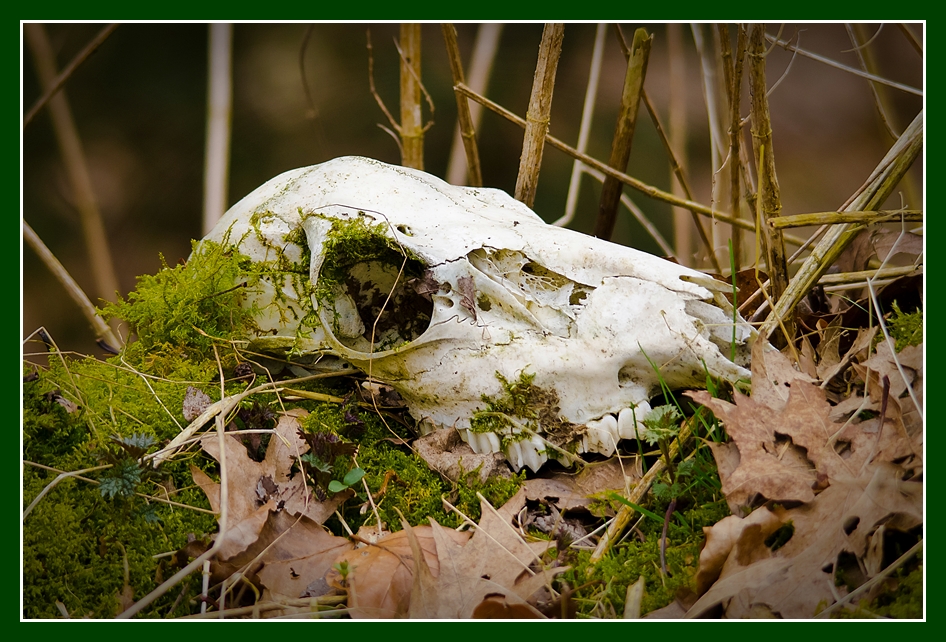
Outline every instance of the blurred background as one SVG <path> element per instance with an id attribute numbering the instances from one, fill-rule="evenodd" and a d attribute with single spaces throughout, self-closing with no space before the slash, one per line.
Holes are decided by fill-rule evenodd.
<path id="1" fill-rule="evenodd" d="M 64 92 L 80 139 L 122 297 L 134 288 L 136 276 L 155 272 L 188 256 L 192 239 L 201 238 L 208 82 L 208 24 L 121 24 L 67 82 Z M 399 164 L 398 143 L 378 125 L 390 126 L 369 88 L 367 35 L 370 30 L 376 91 L 397 119 L 399 112 L 398 24 L 294 24 L 234 24 L 232 35 L 232 122 L 227 207 L 278 173 L 345 155 L 359 155 Z M 772 120 L 775 157 L 784 215 L 838 209 L 862 184 L 895 139 L 923 107 L 923 97 L 912 91 L 875 84 L 887 113 L 887 126 L 880 118 L 870 80 L 773 45 L 766 62 Z M 620 24 L 628 43 L 641 25 L 654 37 L 644 86 L 684 163 L 695 201 L 729 212 L 729 199 L 713 204 L 714 168 L 706 95 L 719 48 L 715 25 Z M 22 138 L 22 216 L 97 305 L 105 294 L 97 291 L 73 193 L 47 109 L 25 127 Z M 922 91 L 924 78 L 923 25 L 863 24 L 851 29 L 839 24 L 769 24 L 767 34 L 849 67 L 862 68 L 851 34 L 859 36 L 860 51 L 883 78 Z M 30 247 L 22 248 L 22 338 L 43 326 L 62 349 L 102 355 L 87 321 Z M 439 23 L 422 25 L 422 80 L 435 107 L 424 143 L 425 170 L 446 179 L 457 118 L 450 68 Z M 543 25 L 519 23 L 490 27 L 498 40 L 484 95 L 522 117 L 526 113 Z M 595 23 L 568 23 L 566 27 L 552 104 L 550 134 L 576 147 L 596 33 Z M 613 26 L 608 26 L 587 153 L 607 163 L 627 64 Z M 514 192 L 522 143 L 521 128 L 484 109 L 477 131 L 484 185 Z M 641 107 L 627 173 L 664 191 L 676 190 L 667 154 L 645 109 Z M 573 159 L 546 145 L 534 210 L 550 223 L 564 214 Z M 696 241 L 675 241 L 673 209 L 625 187 L 625 191 L 672 247 L 679 262 L 705 269 L 708 264 Z M 102 30 L 103 24 L 44 24 L 59 71 Z M 623 208 L 611 240 L 660 255 L 667 254 Z M 600 183 L 585 175 L 571 228 L 590 234 L 596 216 Z M 885 207 L 923 208 L 922 164 L 918 162 Z M 23 39 L 22 103 L 25 114 L 43 93 L 32 50 Z M 480 24 L 457 24 L 459 47 L 467 74 Z M 753 244 L 747 241 L 743 263 L 752 263 Z M 746 77 L 742 113 L 749 113 Z M 716 254 L 726 257 L 723 239 Z"/>

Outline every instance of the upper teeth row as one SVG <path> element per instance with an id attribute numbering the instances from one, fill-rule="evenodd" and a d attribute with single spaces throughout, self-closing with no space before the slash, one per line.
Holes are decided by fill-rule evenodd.
<path id="1" fill-rule="evenodd" d="M 460 436 L 478 454 L 503 452 L 509 462 L 517 472 L 525 465 L 535 472 L 551 457 L 568 464 L 563 455 L 555 451 L 541 435 L 533 434 L 517 439 L 507 439 L 504 448 L 499 434 L 492 432 L 475 432 L 465 429 L 459 429 Z M 622 409 L 617 415 L 607 414 L 600 418 L 586 423 L 577 448 L 578 453 L 594 452 L 609 456 L 615 453 L 618 441 L 622 439 L 636 439 L 638 435 L 638 423 L 643 428 L 641 420 L 651 409 L 647 402 L 642 402 L 633 409 L 629 408 Z M 510 426 L 508 435 L 520 435 L 520 429 Z"/>

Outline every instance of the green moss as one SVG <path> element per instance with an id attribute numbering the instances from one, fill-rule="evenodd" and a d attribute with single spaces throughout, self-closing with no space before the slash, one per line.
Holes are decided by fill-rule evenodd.
<path id="1" fill-rule="evenodd" d="M 473 415 L 470 422 L 470 429 L 474 432 L 493 432 L 501 436 L 504 446 L 509 439 L 525 439 L 528 434 L 512 432 L 507 419 L 492 413 L 501 413 L 518 420 L 531 430 L 544 433 L 546 438 L 557 446 L 567 446 L 574 438 L 574 426 L 561 419 L 558 396 L 554 390 L 546 390 L 534 384 L 535 373 L 529 374 L 522 370 L 516 380 L 510 381 L 499 372 L 494 373 L 502 385 L 503 393 L 497 399 L 484 395 L 482 399 L 486 409 Z"/>
<path id="2" fill-rule="evenodd" d="M 155 275 L 139 276 L 136 289 L 125 299 L 119 298 L 118 303 L 109 303 L 101 313 L 106 317 L 117 317 L 126 321 L 138 336 L 132 352 L 137 356 L 155 350 L 195 350 L 202 356 L 211 357 L 214 339 L 226 340 L 250 336 L 255 328 L 254 317 L 258 310 L 244 307 L 245 289 L 259 283 L 260 273 L 248 258 L 225 246 L 206 241 L 199 244 L 195 242 L 192 255 L 185 265 L 168 266 L 162 257 L 163 268 Z"/>
<path id="3" fill-rule="evenodd" d="M 704 540 L 702 528 L 713 524 L 729 513 L 724 501 L 712 501 L 703 505 L 696 498 L 690 509 L 679 511 L 674 515 L 666 551 L 667 575 L 662 574 L 660 566 L 660 543 L 662 524 L 648 518 L 640 522 L 635 533 L 623 543 L 618 545 L 596 563 L 590 564 L 591 551 L 566 552 L 562 561 L 573 568 L 557 578 L 559 582 L 564 582 L 573 588 L 582 587 L 573 596 L 579 617 L 622 617 L 628 587 L 643 577 L 645 586 L 641 607 L 641 616 L 670 604 L 681 590 L 695 590 L 694 580 L 697 569 L 700 550 Z M 664 515 L 666 505 L 658 505 L 650 501 L 647 507 L 655 514 Z"/>
<path id="4" fill-rule="evenodd" d="M 895 300 L 892 305 L 893 312 L 887 322 L 888 331 L 895 340 L 895 350 L 898 352 L 908 346 L 917 346 L 923 342 L 923 312 L 919 309 L 911 313 L 902 313 Z"/>
<path id="5" fill-rule="evenodd" d="M 124 559 L 126 555 L 135 599 L 140 599 L 177 570 L 170 566 L 170 559 L 152 557 L 184 547 L 190 534 L 201 536 L 216 530 L 214 516 L 122 494 L 104 498 L 99 485 L 71 478 L 58 484 L 36 504 L 23 523 L 24 590 L 24 618 L 60 617 L 55 601 L 61 601 L 73 617 L 113 617 L 119 609 L 118 596 L 124 585 Z M 117 451 L 111 435 L 150 434 L 166 440 L 180 430 L 156 399 L 179 409 L 185 386 L 181 385 L 180 396 L 170 383 L 157 380 L 150 382 L 158 397 L 150 392 L 143 379 L 122 365 L 118 357 L 106 363 L 89 358 L 65 360 L 51 354 L 50 368 L 38 372 L 38 378 L 24 384 L 23 459 L 23 486 L 24 510 L 58 475 L 30 464 L 38 464 L 65 471 L 78 471 L 111 462 L 108 455 Z M 186 461 L 169 462 L 160 472 L 142 467 L 126 478 L 139 480 L 128 490 L 170 499 L 186 505 L 209 508 L 203 493 L 194 488 Z M 153 617 L 168 616 L 176 594 L 160 599 L 144 613 Z M 104 480 L 115 471 L 104 470 L 85 474 L 91 479 Z M 194 596 L 200 587 L 183 585 L 184 596 Z M 185 614 L 188 608 L 186 600 L 174 613 Z"/>

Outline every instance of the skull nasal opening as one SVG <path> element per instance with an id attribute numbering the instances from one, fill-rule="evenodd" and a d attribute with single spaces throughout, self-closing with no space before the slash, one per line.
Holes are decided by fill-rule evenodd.
<path id="1" fill-rule="evenodd" d="M 415 340 L 428 329 L 433 310 L 433 303 L 418 286 L 427 267 L 421 259 L 384 234 L 385 224 L 372 226 L 359 218 L 350 221 L 336 222 L 324 245 L 324 258 L 317 285 L 317 297 L 323 306 L 334 312 L 336 326 L 333 331 L 338 340 L 350 348 L 365 352 L 376 352 L 393 348 Z M 353 312 L 358 319 L 351 319 Z"/>

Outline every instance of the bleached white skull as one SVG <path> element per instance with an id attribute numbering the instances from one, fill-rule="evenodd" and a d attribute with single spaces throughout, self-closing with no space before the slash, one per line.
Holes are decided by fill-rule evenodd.
<path id="1" fill-rule="evenodd" d="M 477 453 L 502 451 L 517 470 L 525 465 L 536 471 L 549 457 L 567 460 L 567 452 L 613 453 L 618 439 L 635 437 L 635 429 L 662 380 L 672 389 L 704 386 L 708 374 L 731 381 L 749 378 L 748 370 L 728 359 L 734 336 L 740 363 L 745 363 L 751 330 L 740 318 L 734 327 L 733 309 L 722 295 L 727 286 L 693 270 L 636 250 L 546 224 L 532 210 L 499 190 L 452 186 L 429 174 L 360 157 L 343 157 L 318 165 L 286 172 L 252 192 L 229 210 L 206 238 L 230 245 L 269 268 L 269 276 L 249 295 L 247 304 L 260 306 L 258 347 L 335 355 L 397 389 L 412 415 L 428 428 L 455 427 Z M 490 412 L 503 411 L 512 421 Z"/>

